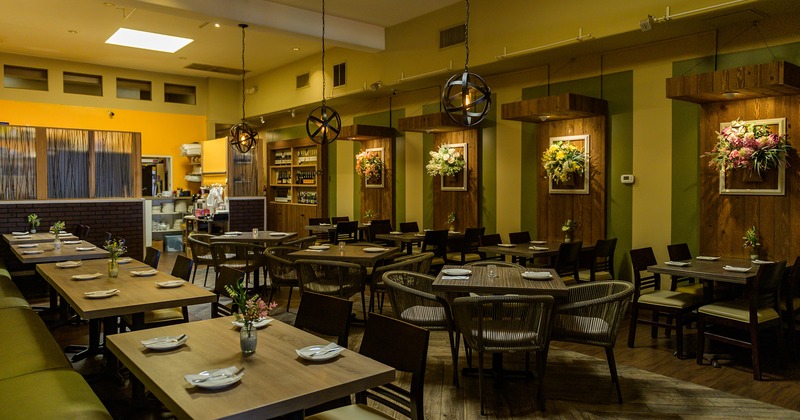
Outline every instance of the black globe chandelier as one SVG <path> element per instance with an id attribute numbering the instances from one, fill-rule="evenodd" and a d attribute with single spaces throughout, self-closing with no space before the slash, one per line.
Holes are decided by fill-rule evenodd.
<path id="1" fill-rule="evenodd" d="M 249 152 L 255 145 L 258 139 L 258 134 L 254 128 L 245 122 L 245 103 L 246 99 L 245 88 L 245 30 L 248 26 L 246 23 L 237 25 L 242 29 L 242 53 L 241 57 L 242 63 L 241 79 L 242 89 L 242 117 L 241 122 L 231 127 L 228 139 L 232 148 L 243 154 Z"/>
<path id="2" fill-rule="evenodd" d="M 310 139 L 316 143 L 322 145 L 326 145 L 331 143 L 337 139 L 341 130 L 341 117 L 337 111 L 327 106 L 325 96 L 326 87 L 325 64 L 325 0 L 323 0 L 322 5 L 322 104 L 310 112 L 306 121 L 306 131 Z"/>
<path id="3" fill-rule="evenodd" d="M 442 92 L 441 103 L 446 114 L 455 122 L 463 126 L 474 126 L 480 123 L 487 115 L 491 105 L 491 91 L 483 78 L 476 74 L 470 73 L 468 68 L 469 60 L 468 34 L 469 30 L 469 0 L 466 0 L 465 41 L 465 59 L 464 72 L 453 76 L 447 81 Z"/>

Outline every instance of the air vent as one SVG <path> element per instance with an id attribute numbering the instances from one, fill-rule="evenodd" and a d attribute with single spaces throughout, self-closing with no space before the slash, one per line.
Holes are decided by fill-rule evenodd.
<path id="1" fill-rule="evenodd" d="M 309 73 L 303 73 L 305 74 L 301 74 L 296 77 L 296 88 L 298 89 L 306 87 L 308 87 L 310 83 L 310 77 Z"/>
<path id="2" fill-rule="evenodd" d="M 464 25 L 460 25 L 449 28 L 440 31 L 440 35 L 439 48 L 444 48 L 465 42 L 465 29 Z"/>
<path id="3" fill-rule="evenodd" d="M 236 68 L 229 68 L 220 66 L 205 64 L 197 63 L 193 63 L 186 66 L 184 68 L 217 73 L 231 75 L 241 76 L 243 70 Z"/>

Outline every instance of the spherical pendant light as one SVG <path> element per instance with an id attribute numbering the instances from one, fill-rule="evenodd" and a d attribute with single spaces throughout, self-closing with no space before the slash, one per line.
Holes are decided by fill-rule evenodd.
<path id="1" fill-rule="evenodd" d="M 318 144 L 325 145 L 330 144 L 338 138 L 341 128 L 341 118 L 338 112 L 332 108 L 327 107 L 325 96 L 326 85 L 325 66 L 325 0 L 322 3 L 322 95 L 322 102 L 321 106 L 316 108 L 309 113 L 306 123 L 306 130 L 308 135 L 311 140 Z"/>
<path id="2" fill-rule="evenodd" d="M 249 152 L 255 145 L 258 139 L 258 134 L 254 128 L 245 122 L 245 102 L 246 98 L 245 91 L 245 29 L 249 26 L 245 24 L 238 24 L 242 29 L 242 70 L 241 74 L 242 94 L 242 121 L 231 128 L 228 140 L 231 147 L 243 154 Z"/>

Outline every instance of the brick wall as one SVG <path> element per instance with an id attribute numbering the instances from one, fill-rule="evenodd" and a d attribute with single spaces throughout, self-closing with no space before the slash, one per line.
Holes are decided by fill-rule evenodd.
<path id="1" fill-rule="evenodd" d="M 46 231 L 55 221 L 64 221 L 68 232 L 73 232 L 76 223 L 91 226 L 87 240 L 96 245 L 101 245 L 105 238 L 105 232 L 111 232 L 114 237 L 126 238 L 129 256 L 141 260 L 144 255 L 144 238 L 143 199 L 128 199 L 106 200 L 98 199 L 96 200 L 57 200 L 14 202 L 0 202 L 0 232 L 5 233 L 28 230 L 26 216 L 31 213 L 36 213 L 41 219 L 39 230 Z M 33 268 L 22 265 L 14 255 L 5 241 L 0 240 L 0 256 L 11 271 L 32 270 Z"/>
<path id="2" fill-rule="evenodd" d="M 255 227 L 261 229 L 265 229 L 264 225 L 266 208 L 266 199 L 262 197 L 243 197 L 239 198 L 229 198 L 230 216 L 229 225 L 230 231 L 243 231 L 241 232 L 251 231 Z"/>

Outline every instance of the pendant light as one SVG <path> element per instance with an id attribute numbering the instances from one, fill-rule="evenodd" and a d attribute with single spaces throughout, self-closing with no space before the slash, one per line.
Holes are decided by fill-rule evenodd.
<path id="1" fill-rule="evenodd" d="M 245 102 L 246 98 L 245 85 L 245 30 L 248 26 L 246 23 L 237 25 L 242 29 L 242 70 L 241 74 L 242 94 L 242 118 L 241 122 L 231 127 L 230 134 L 228 140 L 232 148 L 243 154 L 249 152 L 256 143 L 258 139 L 258 134 L 254 128 L 245 122 Z"/>
<path id="2" fill-rule="evenodd" d="M 331 108 L 326 106 L 325 92 L 326 88 L 325 63 L 325 0 L 322 3 L 322 100 L 322 105 L 316 108 L 309 113 L 306 122 L 306 131 L 311 140 L 320 145 L 326 145 L 331 143 L 336 140 L 339 135 L 341 128 L 341 118 L 337 111 Z"/>
<path id="3" fill-rule="evenodd" d="M 445 113 L 455 122 L 461 125 L 470 127 L 479 124 L 487 115 L 491 105 L 491 91 L 483 78 L 476 74 L 470 73 L 468 68 L 469 58 L 468 32 L 469 28 L 469 0 L 466 0 L 465 41 L 465 48 L 466 54 L 464 72 L 453 76 L 448 80 L 443 89 L 441 101 Z"/>

